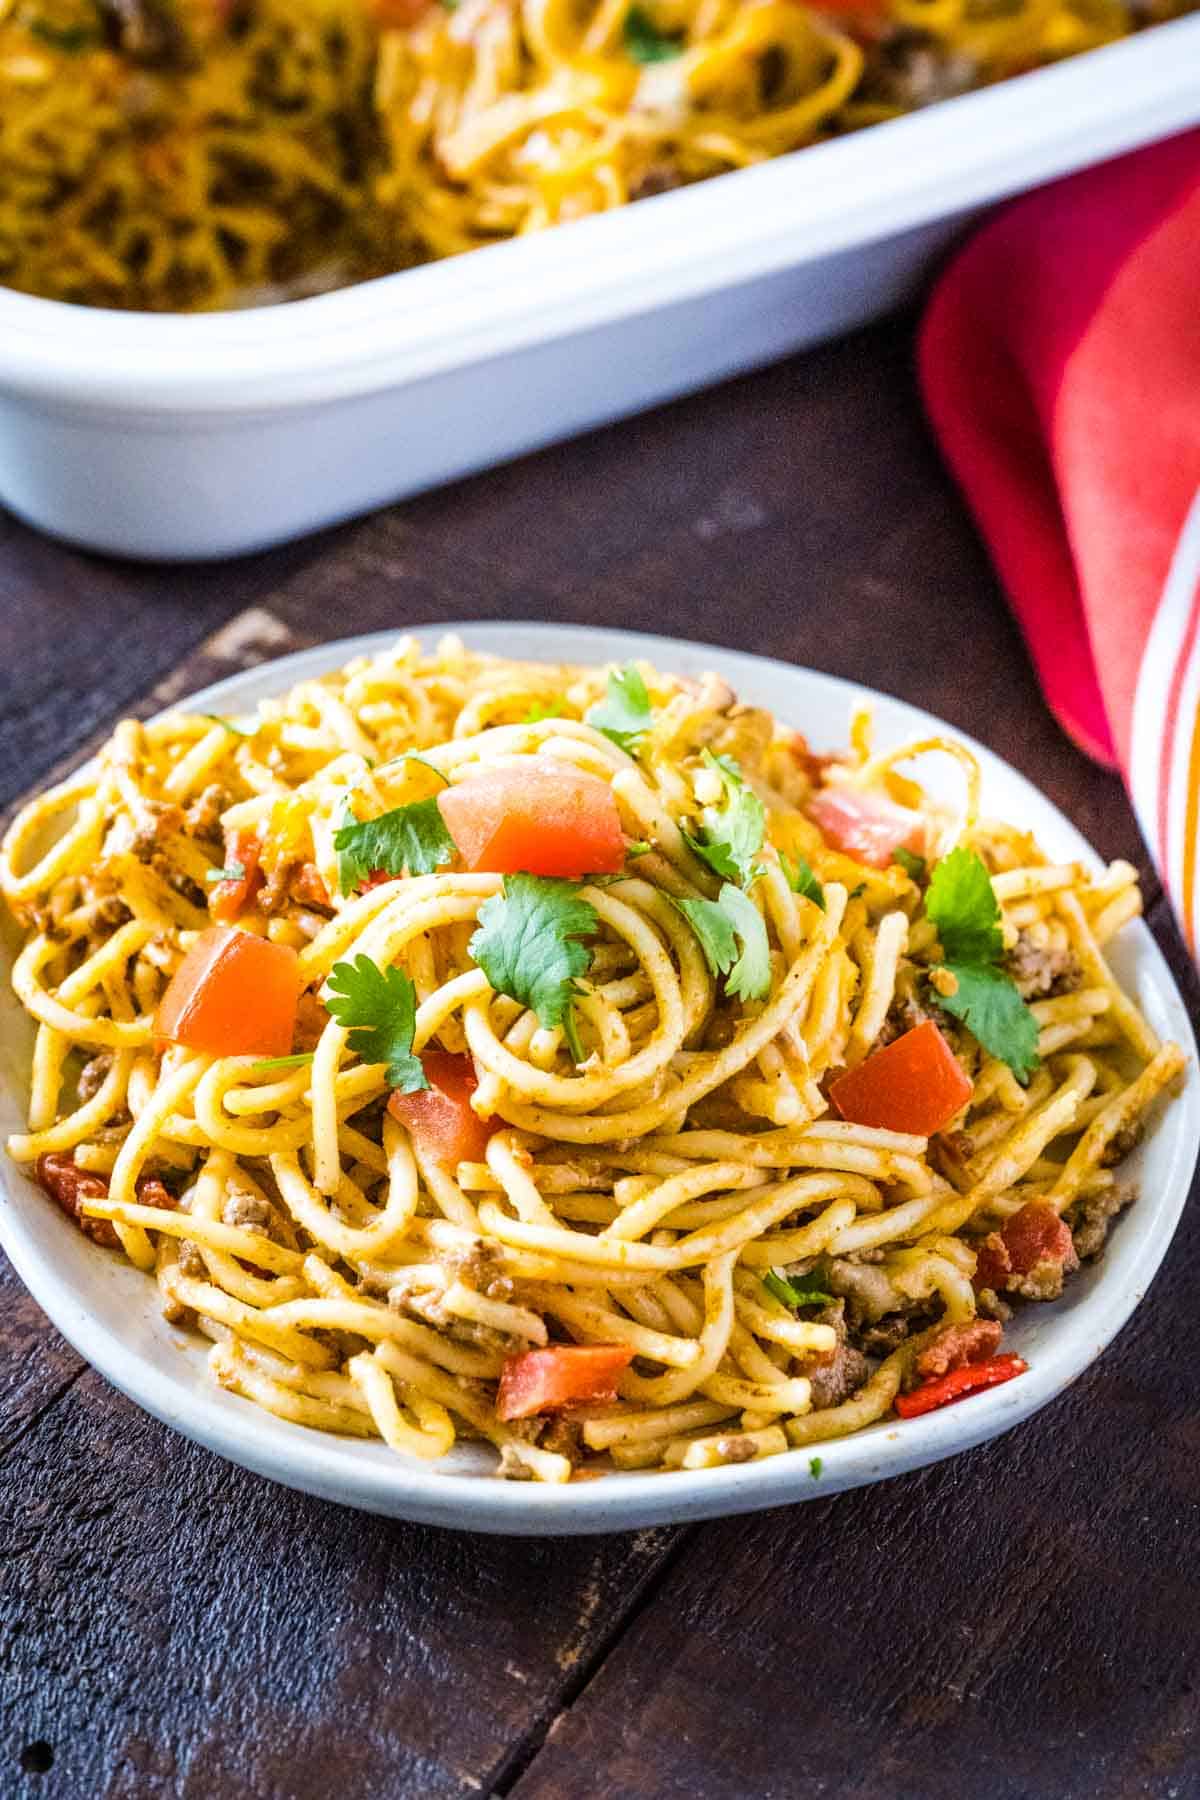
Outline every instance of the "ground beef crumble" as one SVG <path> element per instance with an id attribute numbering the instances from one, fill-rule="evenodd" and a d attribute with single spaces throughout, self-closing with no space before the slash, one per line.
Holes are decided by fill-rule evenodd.
<path id="1" fill-rule="evenodd" d="M 811 1401 L 814 1410 L 822 1410 L 842 1404 L 865 1383 L 870 1372 L 866 1357 L 847 1343 L 844 1301 L 839 1300 L 823 1308 L 815 1317 L 815 1322 L 831 1325 L 839 1337 L 836 1348 L 816 1362 L 807 1372 L 811 1387 Z"/>
<path id="2" fill-rule="evenodd" d="M 223 1223 L 230 1226 L 269 1236 L 274 1219 L 273 1209 L 266 1201 L 247 1192 L 235 1190 L 228 1194 L 222 1212 Z"/>
<path id="3" fill-rule="evenodd" d="M 1072 951 L 1063 947 L 1040 946 L 1029 932 L 1021 931 L 1014 946 L 1007 952 L 1006 965 L 1024 1000 L 1060 995 L 1076 990 L 1082 983 L 1082 970 Z"/>
<path id="4" fill-rule="evenodd" d="M 1104 1247 L 1112 1221 L 1138 1198 L 1136 1188 L 1128 1184 L 1113 1186 L 1085 1199 L 1079 1203 L 1073 1215 L 1072 1234 L 1077 1256 L 1082 1260 L 1090 1260 L 1100 1255 Z"/>
<path id="5" fill-rule="evenodd" d="M 100 1089 L 107 1078 L 113 1066 L 113 1053 L 102 1051 L 89 1059 L 81 1069 L 76 1085 L 77 1097 L 82 1103 L 92 1099 Z"/>
<path id="6" fill-rule="evenodd" d="M 1109 1168 L 1116 1166 L 1138 1146 L 1144 1137 L 1145 1129 L 1144 1120 L 1138 1119 L 1116 1132 L 1105 1148 L 1100 1160 L 1102 1167 Z"/>

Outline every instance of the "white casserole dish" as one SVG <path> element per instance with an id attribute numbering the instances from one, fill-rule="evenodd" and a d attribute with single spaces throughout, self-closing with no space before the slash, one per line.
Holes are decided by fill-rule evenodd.
<path id="1" fill-rule="evenodd" d="M 225 556 L 280 541 L 672 397 L 862 323 L 902 301 L 969 215 L 997 199 L 1200 122 L 1200 14 L 1064 63 L 819 147 L 549 232 L 300 302 L 248 312 L 166 317 L 83 309 L 0 290 L 0 503 L 47 531 L 107 552 L 177 558 Z"/>

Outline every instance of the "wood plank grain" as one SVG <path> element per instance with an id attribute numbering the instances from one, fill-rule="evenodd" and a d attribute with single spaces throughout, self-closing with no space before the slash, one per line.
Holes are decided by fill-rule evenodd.
<path id="1" fill-rule="evenodd" d="M 19 1789 L 58 1800 L 208 1800 L 223 1794 L 243 1800 L 387 1800 L 489 1794 L 526 1735 L 539 1736 L 668 1555 L 676 1534 L 668 1530 L 563 1542 L 484 1538 L 395 1523 L 316 1502 L 244 1473 L 158 1426 L 89 1371 L 0 1464 L 0 1514 L 5 1572 L 0 1628 L 0 1758 L 10 1769 L 18 1747 L 48 1743 L 54 1767 Z"/>
<path id="2" fill-rule="evenodd" d="M 553 1723 L 544 1747 L 512 1790 L 513 1800 L 589 1800 L 601 1758 L 607 1799 L 703 1800 L 958 1800 L 970 1793 L 996 1800 L 1181 1800 L 1200 1791 L 1200 1636 L 1196 1633 L 1195 1542 L 1200 1523 L 1200 1367 L 1194 1353 L 1195 1272 L 1200 1254 L 1197 1189 L 1149 1295 L 1116 1341 L 1065 1394 L 1001 1440 L 952 1461 L 870 1489 L 699 1529 L 639 1619 L 576 1702 Z M 1162 901 L 1152 915 L 1193 1017 L 1200 1016 L 1200 985 Z"/>

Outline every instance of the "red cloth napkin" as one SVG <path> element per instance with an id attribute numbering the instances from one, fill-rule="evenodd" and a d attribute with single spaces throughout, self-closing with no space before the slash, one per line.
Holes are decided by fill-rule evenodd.
<path id="1" fill-rule="evenodd" d="M 1124 772 L 1142 826 L 1194 952 L 1200 939 L 1198 830 L 1200 798 L 1200 131 L 1193 131 L 1021 198 L 989 220 L 954 259 L 935 290 L 921 329 L 918 366 L 934 431 L 981 527 L 1021 625 L 1048 702 L 1068 733 L 1086 752 Z"/>

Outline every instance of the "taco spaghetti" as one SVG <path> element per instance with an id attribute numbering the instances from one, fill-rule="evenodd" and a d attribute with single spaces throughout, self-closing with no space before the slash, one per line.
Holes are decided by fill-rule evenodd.
<path id="1" fill-rule="evenodd" d="M 773 157 L 1063 59 L 1192 9 L 1193 0 L 713 0 L 0 0 L 0 283 L 57 300 L 110 307 L 178 311 L 244 306 L 299 297 L 574 219 Z"/>
<path id="2" fill-rule="evenodd" d="M 28 1124 L 8 1151 L 88 1233 L 155 1279 L 168 1317 L 207 1336 L 215 1380 L 281 1418 L 438 1460 L 463 1436 L 495 1445 L 502 1475 L 560 1483 L 582 1466 L 693 1470 L 787 1452 L 963 1398 L 1024 1368 L 999 1346 L 1013 1302 L 1053 1298 L 1132 1195 L 1117 1165 L 1184 1066 L 1112 977 L 1104 946 L 1141 908 L 1134 869 L 1049 863 L 1028 833 L 980 815 L 978 766 L 950 737 L 877 754 L 865 711 L 834 758 L 736 697 L 718 673 L 686 681 L 641 664 L 605 671 L 491 659 L 448 637 L 429 655 L 412 639 L 262 705 L 248 722 L 184 713 L 119 725 L 93 764 L 23 809 L 4 839 L 0 885 L 27 933 L 13 985 L 37 1025 Z M 933 756 L 952 758 L 964 796 L 956 810 L 932 801 L 913 775 Z"/>

